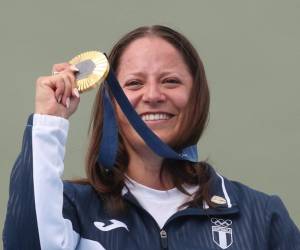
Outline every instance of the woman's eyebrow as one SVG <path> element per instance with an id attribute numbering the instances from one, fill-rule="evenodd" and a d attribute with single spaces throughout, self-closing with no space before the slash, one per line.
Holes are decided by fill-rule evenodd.
<path id="1" fill-rule="evenodd" d="M 176 71 L 165 71 L 163 72 L 158 76 L 162 77 L 170 75 L 180 77 L 181 76 L 180 72 Z"/>
<path id="2" fill-rule="evenodd" d="M 178 77 L 180 78 L 184 78 L 184 73 L 183 75 L 180 71 L 174 70 L 163 70 L 165 71 L 159 72 L 159 74 L 157 76 L 158 79 L 168 76 Z M 125 77 L 126 80 L 132 77 L 136 77 L 147 78 L 148 74 L 142 71 L 133 71 L 126 74 Z"/>
<path id="3" fill-rule="evenodd" d="M 146 74 L 141 71 L 135 71 L 131 72 L 127 74 L 126 73 L 126 78 L 133 76 L 136 77 L 136 76 L 140 77 L 144 77 Z"/>

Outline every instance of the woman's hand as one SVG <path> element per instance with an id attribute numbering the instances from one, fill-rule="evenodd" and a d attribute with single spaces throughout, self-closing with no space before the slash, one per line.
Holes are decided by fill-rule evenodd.
<path id="1" fill-rule="evenodd" d="M 40 114 L 44 114 L 58 116 L 68 119 L 76 110 L 80 101 L 79 93 L 76 88 L 75 77 L 75 72 L 79 70 L 75 67 L 67 63 L 61 63 L 59 64 L 55 64 L 52 69 L 53 75 L 51 76 L 47 76 L 39 77 L 36 82 L 35 112 L 35 113 Z"/>

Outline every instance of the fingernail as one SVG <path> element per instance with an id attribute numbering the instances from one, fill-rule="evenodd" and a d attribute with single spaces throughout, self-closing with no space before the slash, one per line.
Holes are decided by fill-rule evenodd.
<path id="1" fill-rule="evenodd" d="M 71 65 L 70 68 L 70 69 L 74 71 L 79 72 L 79 70 L 75 65 Z"/>
<path id="2" fill-rule="evenodd" d="M 69 96 L 66 100 L 66 107 L 69 108 L 70 104 L 70 100 Z"/>
<path id="3" fill-rule="evenodd" d="M 80 97 L 79 92 L 77 88 L 75 88 L 73 89 L 73 93 L 78 99 Z"/>
<path id="4" fill-rule="evenodd" d="M 58 98 L 58 103 L 60 103 L 62 98 L 62 96 L 61 94 Z"/>

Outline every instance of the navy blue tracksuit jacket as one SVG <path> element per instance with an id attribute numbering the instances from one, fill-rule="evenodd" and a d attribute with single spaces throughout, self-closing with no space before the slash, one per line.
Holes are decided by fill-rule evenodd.
<path id="1" fill-rule="evenodd" d="M 60 177 L 63 169 L 64 145 L 66 140 L 67 122 L 62 120 L 51 122 L 42 119 L 37 122 L 30 116 L 25 130 L 21 152 L 15 163 L 11 174 L 10 191 L 5 224 L 3 235 L 4 250 L 68 249 L 113 250 L 119 249 L 134 250 L 157 250 L 161 249 L 176 250 L 207 250 L 211 249 L 248 250 L 300 250 L 300 232 L 290 218 L 286 209 L 280 199 L 276 196 L 270 196 L 252 189 L 240 183 L 227 180 L 211 169 L 212 179 L 212 195 L 227 202 L 215 208 L 209 208 L 206 203 L 199 207 L 189 207 L 176 213 L 160 228 L 150 214 L 141 207 L 130 191 L 124 188 L 123 196 L 129 207 L 129 211 L 125 216 L 110 217 L 103 208 L 101 200 L 91 186 L 62 182 Z M 45 149 L 39 150 L 42 144 Z"/>

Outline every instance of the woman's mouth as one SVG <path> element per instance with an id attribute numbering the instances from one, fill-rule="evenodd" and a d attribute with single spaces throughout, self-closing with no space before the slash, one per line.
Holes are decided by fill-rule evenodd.
<path id="1" fill-rule="evenodd" d="M 153 121 L 167 120 L 171 119 L 174 115 L 167 113 L 146 113 L 148 114 L 143 114 L 142 113 L 141 118 L 144 122 Z"/>

